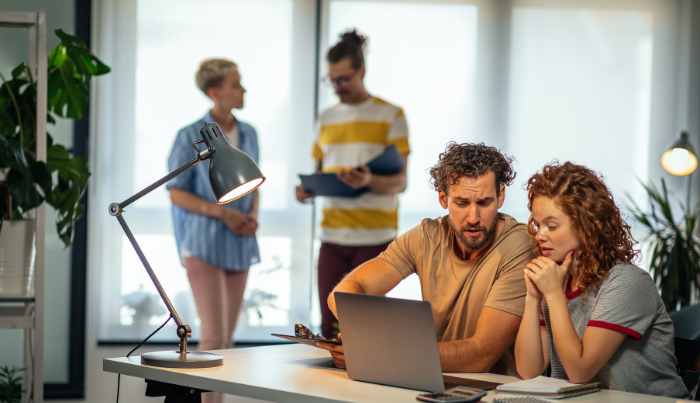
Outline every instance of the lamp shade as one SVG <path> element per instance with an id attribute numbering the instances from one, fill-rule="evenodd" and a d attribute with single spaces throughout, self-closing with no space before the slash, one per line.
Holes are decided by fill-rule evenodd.
<path id="1" fill-rule="evenodd" d="M 263 183 L 265 179 L 255 162 L 244 152 L 231 146 L 216 123 L 206 123 L 199 132 L 209 148 L 213 148 L 214 151 L 209 158 L 209 176 L 211 188 L 218 204 L 224 204 L 250 193 Z"/>
<path id="2" fill-rule="evenodd" d="M 665 170 L 673 175 L 682 176 L 693 173 L 697 167 L 697 154 L 694 147 L 690 141 L 688 133 L 684 131 L 680 133 L 679 137 L 668 144 L 664 153 L 661 158 L 661 163 Z"/>

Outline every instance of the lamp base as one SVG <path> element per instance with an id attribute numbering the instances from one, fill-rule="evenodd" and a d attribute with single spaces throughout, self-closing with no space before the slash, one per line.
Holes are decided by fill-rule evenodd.
<path id="1" fill-rule="evenodd" d="M 211 353 L 201 352 L 189 352 L 183 356 L 179 351 L 163 351 L 159 352 L 152 352 L 141 355 L 141 364 L 158 367 L 177 368 L 207 368 L 223 366 L 223 356 Z"/>

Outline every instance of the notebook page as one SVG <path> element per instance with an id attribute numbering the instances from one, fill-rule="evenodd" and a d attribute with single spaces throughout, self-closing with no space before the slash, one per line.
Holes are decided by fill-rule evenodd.
<path id="1" fill-rule="evenodd" d="M 500 385 L 495 389 L 499 391 L 526 391 L 542 393 L 556 393 L 561 389 L 578 386 L 581 384 L 574 384 L 565 380 L 546 377 L 544 376 L 538 376 L 538 377 L 528 380 L 519 381 Z"/>

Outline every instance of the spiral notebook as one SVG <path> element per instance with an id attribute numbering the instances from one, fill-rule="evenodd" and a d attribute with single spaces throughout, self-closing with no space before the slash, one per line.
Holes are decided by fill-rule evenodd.
<path id="1" fill-rule="evenodd" d="M 539 376 L 533 379 L 499 385 L 495 390 L 496 393 L 513 394 L 542 397 L 556 399 L 572 397 L 590 393 L 598 392 L 601 388 L 600 382 L 594 382 L 583 384 L 574 384 L 562 379 L 556 379 L 543 376 Z"/>

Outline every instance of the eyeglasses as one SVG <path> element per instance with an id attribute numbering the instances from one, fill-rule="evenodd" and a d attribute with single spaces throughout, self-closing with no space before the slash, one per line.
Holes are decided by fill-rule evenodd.
<path id="1" fill-rule="evenodd" d="M 358 69 L 350 75 L 338 77 L 334 79 L 327 75 L 322 78 L 322 82 L 327 85 L 332 86 L 336 86 L 340 87 L 347 86 L 354 77 L 360 71 Z"/>

